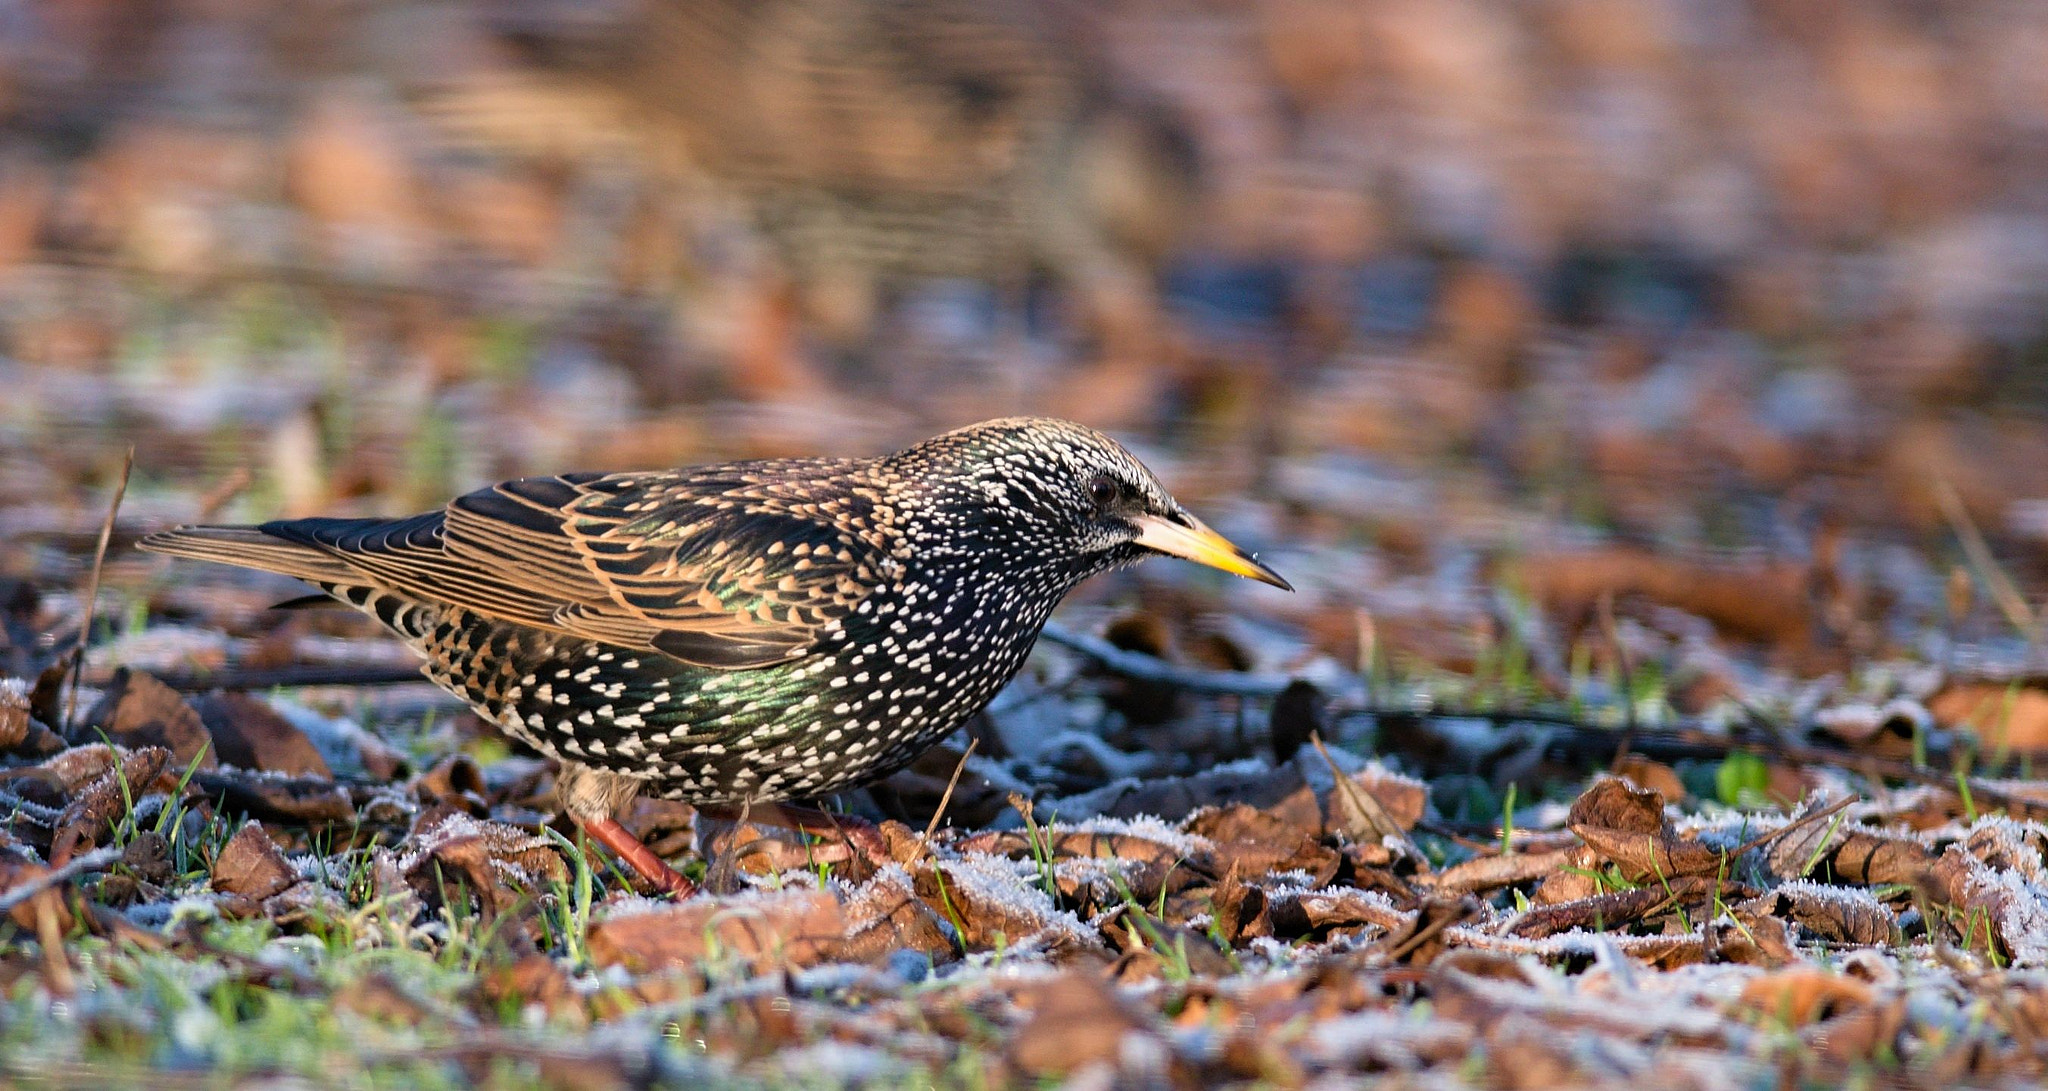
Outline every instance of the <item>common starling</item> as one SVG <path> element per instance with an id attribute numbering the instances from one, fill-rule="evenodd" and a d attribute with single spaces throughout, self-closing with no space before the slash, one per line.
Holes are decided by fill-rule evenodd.
<path id="1" fill-rule="evenodd" d="M 742 461 L 669 471 L 545 476 L 516 479 L 458 497 L 441 510 L 400 519 L 311 518 L 246 526 L 184 526 L 145 537 L 142 549 L 290 574 L 377 618 L 425 658 L 424 673 L 509 734 L 560 760 L 559 800 L 573 819 L 658 886 L 684 893 L 692 887 L 617 823 L 614 815 L 640 791 L 708 807 L 747 807 L 821 796 L 886 777 L 960 726 L 1016 673 L 1056 603 L 1086 577 L 1163 552 L 1288 589 L 1285 580 L 1188 514 L 1129 451 L 1100 432 L 1056 419 L 1008 418 L 957 429 L 881 458 Z"/>

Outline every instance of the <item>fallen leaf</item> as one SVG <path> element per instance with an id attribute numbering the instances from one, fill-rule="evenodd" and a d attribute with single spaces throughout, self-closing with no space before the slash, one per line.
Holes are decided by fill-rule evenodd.
<path id="1" fill-rule="evenodd" d="M 1035 1079 L 1058 1077 L 1098 1064 L 1116 1066 L 1128 1035 L 1145 1033 L 1145 1023 L 1124 1005 L 1108 987 L 1093 977 L 1070 972 L 1018 995 L 1017 1003 L 1033 1014 L 1011 1041 L 1009 1056 L 1020 1071 Z"/>
<path id="2" fill-rule="evenodd" d="M 1985 681 L 1951 681 L 1927 700 L 1927 709 L 1936 723 L 1947 728 L 1975 731 L 1987 749 L 2048 750 L 2048 692 L 2032 684 Z"/>
<path id="3" fill-rule="evenodd" d="M 212 740 L 213 752 L 219 763 L 251 770 L 331 779 L 331 771 L 317 749 L 298 727 L 260 700 L 238 692 L 217 692 L 199 698 L 192 704 Z"/>
<path id="4" fill-rule="evenodd" d="M 218 765 L 207 729 L 198 712 L 185 702 L 179 694 L 149 674 L 124 668 L 118 669 L 100 699 L 70 733 L 72 742 L 83 744 L 97 739 L 102 731 L 115 744 L 128 747 L 164 747 L 170 751 L 181 771 L 198 758 L 198 768 L 211 770 Z"/>
<path id="5" fill-rule="evenodd" d="M 22 929 L 32 933 L 37 927 L 39 914 L 51 914 L 59 928 L 68 931 L 74 923 L 63 892 L 55 886 L 40 892 L 13 906 L 6 918 Z M 41 881 L 50 874 L 50 868 L 12 852 L 0 852 L 0 895 L 4 895 L 28 884 Z"/>
<path id="6" fill-rule="evenodd" d="M 456 753 L 445 758 L 415 778 L 410 786 L 413 794 L 423 805 L 445 804 L 459 807 L 475 817 L 484 818 L 489 816 L 488 789 L 481 770 L 467 755 Z"/>
<path id="7" fill-rule="evenodd" d="M 243 813 L 266 821 L 308 824 L 352 824 L 358 820 L 357 804 L 347 789 L 326 778 L 293 777 L 232 768 L 197 772 L 190 783 L 204 795 L 216 801 L 223 813 Z"/>
<path id="8" fill-rule="evenodd" d="M 486 1015 L 494 1017 L 506 1002 L 521 1007 L 537 1003 L 552 1018 L 574 1017 L 585 1013 L 585 1008 L 569 976 L 554 959 L 539 953 L 532 953 L 513 961 L 492 967 L 479 977 L 476 994 Z"/>
<path id="9" fill-rule="evenodd" d="M 1815 620 L 1807 591 L 1810 566 L 1790 563 L 1720 564 L 1654 554 L 1636 548 L 1615 548 L 1522 557 L 1503 578 L 1510 579 L 1574 626 L 1589 627 L 1601 601 L 1636 594 L 1708 620 L 1716 629 L 1732 637 L 1769 646 L 1803 650 L 1811 646 Z"/>
<path id="10" fill-rule="evenodd" d="M 110 768 L 80 790 L 71 800 L 59 818 L 49 858 L 52 866 L 60 866 L 70 860 L 77 852 L 98 842 L 143 794 L 157 787 L 154 782 L 164 771 L 171 757 L 170 752 L 162 747 L 147 746 L 128 754 L 118 753 Z"/>
<path id="11" fill-rule="evenodd" d="M 1354 791 L 1362 792 L 1378 805 L 1377 809 L 1401 834 L 1412 830 L 1425 814 L 1428 801 L 1428 784 L 1374 764 L 1347 778 L 1351 787 L 1340 786 L 1323 797 L 1324 830 L 1344 832 L 1356 839 L 1368 837 L 1377 824 L 1364 815 L 1357 812 Z"/>
<path id="12" fill-rule="evenodd" d="M 1335 876 L 1340 858 L 1336 851 L 1320 843 L 1321 814 L 1313 792 L 1305 787 L 1278 806 L 1260 809 L 1244 802 L 1203 809 L 1190 817 L 1183 828 L 1213 844 L 1214 869 L 1221 873 L 1253 878 L 1278 870 L 1304 870 L 1315 876 L 1320 886 Z"/>
<path id="13" fill-rule="evenodd" d="M 1684 782 L 1671 766 L 1636 753 L 1628 753 L 1617 763 L 1612 772 L 1641 788 L 1658 793 L 1668 800 L 1684 800 L 1689 794 Z"/>
<path id="14" fill-rule="evenodd" d="M 1373 957 L 1420 968 L 1427 966 L 1449 947 L 1444 931 L 1479 916 L 1483 911 L 1475 898 L 1465 897 L 1434 897 L 1426 899 L 1405 926 L 1391 931 L 1368 950 Z"/>
<path id="15" fill-rule="evenodd" d="M 1543 880 L 1558 874 L 1568 867 L 1585 867 L 1580 861 L 1580 849 L 1546 852 L 1521 852 L 1475 857 L 1431 875 L 1417 877 L 1416 881 L 1435 891 L 1443 893 L 1476 893 L 1525 882 Z"/>
<path id="16" fill-rule="evenodd" d="M 1100 948 L 1095 932 L 1080 925 L 1072 915 L 1059 911 L 1035 881 L 1023 879 L 1006 858 L 972 854 L 958 859 L 931 861 L 911 870 L 918 895 L 959 931 L 962 943 L 972 952 L 1042 940 L 1054 947 Z"/>
<path id="17" fill-rule="evenodd" d="M 1792 1027 L 1803 1026 L 1869 1005 L 1874 995 L 1868 984 L 1838 973 L 1818 969 L 1792 968 L 1758 977 L 1745 986 L 1737 1003 L 1742 1008 Z"/>
<path id="18" fill-rule="evenodd" d="M 521 904 L 531 907 L 552 883 L 566 883 L 569 872 L 560 854 L 547 838 L 510 825 L 477 819 L 445 806 L 422 814 L 404 847 L 407 851 L 398 866 L 422 897 L 436 897 L 443 882 L 459 878 L 476 897 L 480 913 L 488 920 Z"/>
<path id="19" fill-rule="evenodd" d="M 1573 803 L 1568 819 L 1569 828 L 1596 852 L 1619 867 L 1624 877 L 1633 882 L 1668 880 L 1686 876 L 1725 874 L 1730 866 L 1725 854 L 1694 841 L 1678 837 L 1663 815 L 1664 799 L 1658 791 L 1632 789 L 1625 781 L 1612 777 L 1600 779 Z"/>
<path id="20" fill-rule="evenodd" d="M 1909 836 L 1860 827 L 1839 829 L 1808 874 L 1842 882 L 1864 885 L 1915 884 L 1925 876 L 1936 859 L 1935 851 L 1924 843 Z M 1785 862 L 1794 869 L 1792 854 L 1788 853 Z"/>
<path id="21" fill-rule="evenodd" d="M 837 960 L 874 963 L 898 951 L 912 951 L 938 961 L 950 961 L 955 955 L 958 938 L 953 929 L 930 905 L 918 897 L 910 875 L 899 867 L 883 868 L 842 905 L 845 935 L 832 955 Z"/>
<path id="22" fill-rule="evenodd" d="M 1896 914 L 1866 892 L 1852 887 L 1832 886 L 1801 881 L 1786 883 L 1759 897 L 1737 906 L 1738 912 L 1771 915 L 1798 925 L 1817 938 L 1840 942 L 1878 945 L 1895 942 L 1897 925 Z"/>
<path id="23" fill-rule="evenodd" d="M 1516 917 L 1508 931 L 1511 935 L 1534 938 L 1577 929 L 1596 931 L 1614 928 L 1631 923 L 1668 908 L 1709 902 L 1718 894 L 1741 892 L 1735 896 L 1748 897 L 1741 887 L 1700 876 L 1685 876 L 1662 883 L 1652 883 L 1629 889 L 1600 894 L 1568 902 L 1536 906 Z"/>
<path id="24" fill-rule="evenodd" d="M 777 967 L 803 967 L 825 960 L 838 951 L 846 931 L 846 919 L 837 900 L 825 892 L 794 890 L 776 894 L 750 894 L 728 897 L 701 895 L 682 903 L 641 902 L 628 909 L 614 910 L 590 927 L 587 943 L 594 962 L 601 966 L 620 966 L 635 974 L 667 969 L 692 969 L 713 958 L 737 958 L 761 973 Z"/>
<path id="25" fill-rule="evenodd" d="M 26 740 L 33 717 L 29 705 L 29 689 L 19 678 L 0 679 L 0 751 L 12 751 Z"/>
<path id="26" fill-rule="evenodd" d="M 300 880 L 298 874 L 259 822 L 253 820 L 244 824 L 229 840 L 216 858 L 211 873 L 211 885 L 218 891 L 260 901 L 282 892 Z"/>
<path id="27" fill-rule="evenodd" d="M 328 1002 L 336 1010 L 362 1018 L 399 1027 L 411 1027 L 443 1019 L 447 1016 L 439 1007 L 423 999 L 388 974 L 374 972 L 352 980 L 333 992 Z"/>

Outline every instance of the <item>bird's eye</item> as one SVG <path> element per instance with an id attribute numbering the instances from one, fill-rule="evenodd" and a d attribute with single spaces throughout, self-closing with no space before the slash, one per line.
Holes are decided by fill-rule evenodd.
<path id="1" fill-rule="evenodd" d="M 1097 510 L 1107 510 L 1120 495 L 1121 488 L 1115 479 L 1105 474 L 1099 474 L 1090 479 L 1088 486 L 1089 498 Z"/>

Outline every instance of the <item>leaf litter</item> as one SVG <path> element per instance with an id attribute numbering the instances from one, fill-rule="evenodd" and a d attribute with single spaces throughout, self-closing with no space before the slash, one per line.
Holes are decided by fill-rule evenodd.
<path id="1" fill-rule="evenodd" d="M 236 694 L 185 698 L 140 671 L 120 674 L 82 722 L 110 737 L 0 769 L 0 788 L 14 801 L 1 894 L 11 904 L 10 1027 L 53 1026 L 33 998 L 77 993 L 83 979 L 177 1023 L 123 960 L 183 961 L 182 990 L 324 997 L 339 1018 L 443 1028 L 399 1049 L 411 1064 L 463 1049 L 570 1056 L 541 1027 L 571 1028 L 588 1047 L 605 1028 L 660 1026 L 700 1046 L 653 1062 L 657 1081 L 707 1074 L 746 1083 L 812 1070 L 853 1085 L 931 1072 L 1039 1079 L 1102 1071 L 1122 1081 L 1299 1083 L 1339 1073 L 1577 1078 L 1721 1086 L 1792 1066 L 1816 1079 L 1845 1061 L 1914 1078 L 1936 1069 L 1991 1083 L 2043 1074 L 2030 1017 L 2048 986 L 2048 826 L 1987 811 L 1966 814 L 1960 794 L 1859 782 L 1852 750 L 1826 780 L 1869 793 L 1816 788 L 1791 811 L 1688 797 L 1697 778 L 1637 754 L 1626 777 L 1599 773 L 1487 830 L 1446 817 L 1436 785 L 1397 772 L 1398 751 L 1367 762 L 1335 747 L 1034 802 L 1018 795 L 990 826 L 884 837 L 899 857 L 864 875 L 834 868 L 823 842 L 743 855 L 719 837 L 685 850 L 733 853 L 740 890 L 677 902 L 647 898 L 534 804 L 547 770 L 519 756 L 450 756 L 386 786 L 364 776 L 392 745 L 292 703 Z M 358 962 L 380 950 L 456 970 L 429 983 Z M 90 1034 L 62 1047 L 13 1038 L 18 1055 L 51 1064 L 88 1057 Z M 147 1057 L 178 1046 L 144 1021 L 125 1033 Z M 489 1045 L 455 1044 L 472 1029 L 510 1019 Z M 632 816 L 651 830 L 674 819 L 659 807 Z M 215 746 L 243 760 L 204 765 Z M 297 723 L 323 724 L 317 750 Z M 56 881 L 51 865 L 86 862 Z"/>
<path id="2" fill-rule="evenodd" d="M 675 73 L 621 65 L 608 81 L 503 68 L 510 53 L 586 55 L 609 14 L 550 48 L 546 4 L 499 18 L 529 41 L 498 49 L 488 4 L 331 11 L 332 33 L 284 36 L 249 12 L 158 6 L 109 36 L 92 20 L 11 19 L 0 32 L 20 69 L 0 200 L 0 1072 L 11 1082 L 169 1084 L 203 1070 L 214 1081 L 352 1086 L 1681 1086 L 2039 1084 L 2048 1023 L 2048 744 L 2037 615 L 2047 454 L 2036 352 L 2038 157 L 1925 154 L 1951 131 L 2027 146 L 2029 111 L 1986 111 L 2048 14 L 1902 18 L 1858 0 L 1787 33 L 1781 19 L 1693 21 L 1676 50 L 1660 5 L 1121 4 L 1087 39 L 1095 86 L 1139 89 L 1145 117 L 1181 119 L 1192 158 L 1218 167 L 1188 224 L 1221 226 L 1197 238 L 1128 219 L 1111 236 L 1154 240 L 1085 291 L 1033 284 L 1031 316 L 991 321 L 1000 294 L 954 280 L 888 290 L 782 268 L 739 197 L 633 163 L 632 94 Z M 1091 584 L 971 732 L 889 782 L 841 801 L 882 821 L 888 858 L 861 862 L 840 844 L 753 836 L 643 800 L 624 820 L 718 892 L 684 904 L 650 901 L 555 815 L 551 773 L 418 680 L 408 653 L 343 612 L 267 610 L 296 591 L 277 580 L 182 569 L 175 576 L 123 548 L 143 530 L 216 512 L 223 520 L 410 510 L 509 474 L 882 448 L 929 426 L 1017 411 L 1004 354 L 1023 350 L 1048 380 L 1042 409 L 1083 415 L 1148 444 L 1144 455 L 1303 593 L 1284 601 L 1155 566 Z M 1617 241 L 1615 209 L 1546 209 L 1560 195 L 1675 194 L 1680 223 L 1649 224 L 1653 253 Z M 1380 186 L 1331 185 L 1330 163 L 1464 182 L 1418 187 L 1421 230 Z M 108 452 L 138 447 L 137 480 L 117 520 Z M 1075 177 L 1124 179 L 1115 133 L 1071 142 L 1110 158 Z M 1675 154 L 1616 156 L 1594 146 L 1615 130 Z M 1461 241 L 1520 226 L 1511 261 Z M 1005 160 L 1002 95 L 990 96 L 991 159 Z M 626 87 L 628 108 L 576 111 Z"/>

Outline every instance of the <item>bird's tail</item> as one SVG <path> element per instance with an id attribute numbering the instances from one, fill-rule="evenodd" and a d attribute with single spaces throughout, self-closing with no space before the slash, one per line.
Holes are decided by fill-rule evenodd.
<path id="1" fill-rule="evenodd" d="M 334 553 L 316 546 L 289 541 L 250 526 L 185 525 L 147 535 L 137 545 L 147 551 L 275 572 L 322 585 L 340 585 L 362 583 L 363 575 Z"/>

